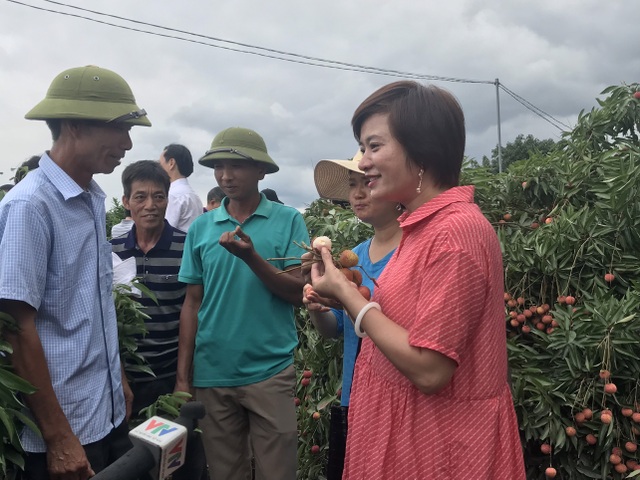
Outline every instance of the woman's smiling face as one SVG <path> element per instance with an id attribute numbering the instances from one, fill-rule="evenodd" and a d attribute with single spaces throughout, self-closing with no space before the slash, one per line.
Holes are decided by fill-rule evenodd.
<path id="1" fill-rule="evenodd" d="M 416 188 L 418 184 L 419 177 L 416 169 L 412 169 L 404 149 L 391 133 L 388 120 L 388 114 L 375 114 L 366 119 L 362 125 L 360 136 L 360 143 L 363 157 L 359 164 L 359 168 L 365 172 L 365 177 L 371 190 L 371 195 L 374 199 L 401 203 L 406 206 L 416 195 Z"/>

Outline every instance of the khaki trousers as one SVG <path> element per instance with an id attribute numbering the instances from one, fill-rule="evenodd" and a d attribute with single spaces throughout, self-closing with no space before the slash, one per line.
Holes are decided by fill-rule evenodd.
<path id="1" fill-rule="evenodd" d="M 237 387 L 195 388 L 195 397 L 205 405 L 207 415 L 199 423 L 201 430 L 211 480 L 251 480 L 251 456 L 255 459 L 255 480 L 295 480 L 297 464 L 297 428 L 294 402 L 295 374 L 293 364 L 267 380 L 254 384 Z"/>

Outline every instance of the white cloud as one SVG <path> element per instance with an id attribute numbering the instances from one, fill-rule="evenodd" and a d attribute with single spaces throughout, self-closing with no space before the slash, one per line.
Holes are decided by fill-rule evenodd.
<path id="1" fill-rule="evenodd" d="M 0 120 L 5 146 L 0 162 L 0 184 L 9 181 L 9 168 L 51 145 L 45 125 L 24 120 L 23 115 L 43 97 L 52 78 L 66 68 L 92 63 L 117 71 L 130 83 L 140 105 L 148 110 L 153 128 L 133 128 L 134 147 L 123 163 L 145 158 L 155 159 L 166 144 L 177 141 L 188 146 L 196 159 L 206 151 L 218 130 L 237 125 L 253 128 L 265 138 L 270 153 L 282 170 L 266 178 L 261 186 L 274 188 L 285 203 L 301 208 L 317 197 L 312 174 L 313 165 L 322 158 L 349 158 L 356 149 L 349 122 L 354 109 L 371 91 L 397 78 L 333 69 L 319 68 L 145 34 L 4 2 L 0 4 L 0 90 Z M 166 0 L 93 0 L 91 9 L 173 28 L 304 55 L 416 73 L 492 81 L 497 77 L 505 86 L 565 123 L 572 123 L 581 109 L 590 109 L 601 90 L 608 85 L 637 81 L 640 3 L 636 2 L 582 0 L 523 2 L 453 0 L 445 2 L 363 0 L 314 2 L 240 0 L 236 2 L 173 2 Z M 480 159 L 496 145 L 496 94 L 494 85 L 434 82 L 452 91 L 462 103 L 467 119 L 467 155 Z M 521 133 L 556 139 L 559 131 L 501 92 L 503 144 Z M 191 182 L 203 199 L 215 182 L 211 170 L 197 164 Z M 121 197 L 120 167 L 113 175 L 96 177 L 109 196 Z M 77 11 L 40 0 L 25 0 L 32 5 L 84 15 L 119 24 L 126 22 Z M 68 1 L 87 9 L 86 2 Z M 187 36 L 165 30 L 166 35 Z M 189 37 L 198 41 L 212 42 L 200 37 Z"/>

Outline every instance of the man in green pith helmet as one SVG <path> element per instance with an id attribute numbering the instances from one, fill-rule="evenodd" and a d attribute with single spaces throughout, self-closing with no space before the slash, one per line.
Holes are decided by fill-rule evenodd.
<path id="1" fill-rule="evenodd" d="M 304 250 L 295 244 L 309 243 L 309 236 L 302 215 L 294 208 L 270 201 L 258 189 L 258 183 L 267 174 L 278 172 L 278 167 L 268 153 L 264 140 L 253 130 L 236 127 L 220 131 L 199 163 L 214 169 L 215 178 L 225 195 L 221 206 L 202 215 L 193 222 L 187 235 L 179 277 L 188 286 L 181 314 L 176 390 L 188 391 L 193 385 L 196 398 L 205 404 L 207 414 L 200 423 L 211 479 L 242 480 L 251 478 L 250 459 L 254 455 L 256 479 L 294 480 L 296 476 L 297 427 L 294 403 L 295 373 L 293 365 L 293 351 L 297 343 L 293 305 L 301 305 L 303 280 L 299 269 L 289 270 L 299 264 Z"/>
<path id="2" fill-rule="evenodd" d="M 20 328 L 17 332 L 5 332 L 13 348 L 12 361 L 17 373 L 36 387 L 37 391 L 25 397 L 30 415 L 40 429 L 42 437 L 26 427 L 20 436 L 26 453 L 25 474 L 27 479 L 85 480 L 106 467 L 130 447 L 126 419 L 130 412 L 132 397 L 120 364 L 115 309 L 112 294 L 112 271 L 111 246 L 106 238 L 105 213 L 105 194 L 92 178 L 95 173 L 111 173 L 132 145 L 129 132 L 133 125 L 151 126 L 145 111 L 138 107 L 128 83 L 115 72 L 94 66 L 68 69 L 54 78 L 44 99 L 26 114 L 26 119 L 45 120 L 52 134 L 53 145 L 40 159 L 39 168 L 26 177 L 0 203 L 0 311 L 12 315 Z"/>

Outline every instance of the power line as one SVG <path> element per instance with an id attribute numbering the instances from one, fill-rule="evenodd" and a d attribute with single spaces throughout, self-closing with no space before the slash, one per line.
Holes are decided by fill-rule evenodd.
<path id="1" fill-rule="evenodd" d="M 338 65 L 355 69 L 360 72 L 368 72 L 420 79 L 463 83 L 490 84 L 494 82 L 482 80 L 466 79 L 414 73 L 355 64 L 299 54 L 225 39 L 210 36 L 150 23 L 75 6 L 52 0 L 43 0 L 46 2 L 90 13 L 163 30 L 189 35 L 195 37 L 257 50 L 279 55 L 302 59 L 308 61 L 326 64 Z M 270 57 L 272 58 L 283 59 L 280 57 Z"/>
<path id="2" fill-rule="evenodd" d="M 45 1 L 66 7 L 130 22 L 138 24 L 189 35 L 214 41 L 254 49 L 259 51 L 251 51 L 240 48 L 218 45 L 199 40 L 121 25 L 81 15 L 37 6 L 16 0 L 7 0 L 7 1 L 34 9 L 85 20 L 126 30 L 179 40 L 225 50 L 300 64 L 349 71 L 413 79 L 465 83 L 493 83 L 488 81 L 456 78 L 413 73 L 336 61 L 313 57 L 246 44 L 175 29 L 108 14 L 49 0 Z"/>
<path id="3" fill-rule="evenodd" d="M 507 87 L 500 83 L 499 86 L 501 89 L 519 103 L 552 125 L 560 130 L 564 129 L 559 125 L 561 125 L 568 129 L 572 128 L 561 121 L 552 116 L 509 89 Z"/>
<path id="4" fill-rule="evenodd" d="M 183 41 L 224 50 L 305 65 L 355 72 L 412 79 L 474 84 L 487 84 L 496 85 L 494 81 L 467 79 L 414 73 L 331 60 L 284 51 L 200 34 L 119 16 L 75 6 L 52 0 L 43 1 L 60 6 L 135 24 L 175 33 L 191 36 L 197 39 L 187 38 L 177 35 L 122 25 L 78 14 L 41 7 L 16 0 L 6 0 L 10 2 L 38 10 L 85 20 L 130 31 Z M 499 88 L 525 107 L 558 129 L 563 130 L 560 124 L 570 130 L 570 127 L 534 105 L 502 84 L 498 83 Z M 228 45 L 221 45 L 204 41 L 199 38 Z"/>

